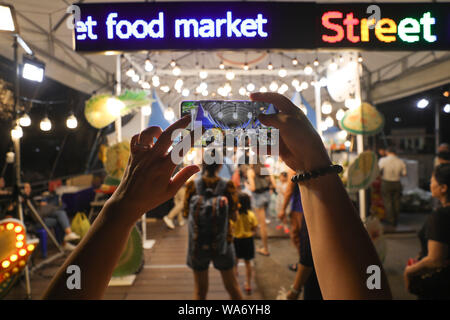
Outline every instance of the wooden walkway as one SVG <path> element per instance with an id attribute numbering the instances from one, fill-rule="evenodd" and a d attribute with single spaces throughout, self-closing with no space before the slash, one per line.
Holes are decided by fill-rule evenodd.
<path id="1" fill-rule="evenodd" d="M 192 300 L 194 295 L 194 284 L 192 271 L 186 265 L 187 237 L 187 226 L 178 227 L 174 230 L 169 230 L 161 220 L 147 222 L 147 238 L 157 240 L 152 249 L 145 250 L 145 261 L 143 269 L 138 273 L 133 286 L 122 286 L 108 287 L 104 299 L 122 300 L 126 299 L 137 300 Z M 52 264 L 45 267 L 34 274 L 31 279 L 32 293 L 32 299 L 39 299 L 58 267 L 63 263 L 63 259 L 59 259 Z M 211 300 L 227 300 L 229 297 L 223 285 L 220 273 L 211 265 L 209 275 L 209 289 L 207 298 Z M 26 291 L 22 280 L 9 294 L 5 299 L 24 299 Z M 253 294 L 249 296 L 244 294 L 244 299 L 263 299 L 257 289 L 255 281 L 252 282 Z M 245 275 L 245 266 L 241 263 L 238 268 L 240 285 L 243 289 Z M 35 254 L 40 255 L 39 248 Z"/>

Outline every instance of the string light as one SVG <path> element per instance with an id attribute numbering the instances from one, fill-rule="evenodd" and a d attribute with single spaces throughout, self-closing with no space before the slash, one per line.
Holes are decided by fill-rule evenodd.
<path id="1" fill-rule="evenodd" d="M 244 87 L 240 87 L 239 92 L 239 93 L 241 96 L 245 96 L 246 94 L 247 93 L 245 88 Z"/>
<path id="2" fill-rule="evenodd" d="M 142 115 L 146 116 L 150 116 L 152 112 L 152 110 L 150 106 L 151 105 L 149 105 L 142 107 L 141 110 Z"/>
<path id="3" fill-rule="evenodd" d="M 152 83 L 154 87 L 158 87 L 160 84 L 160 80 L 158 76 L 156 75 L 155 74 L 152 78 Z"/>
<path id="4" fill-rule="evenodd" d="M 274 81 L 273 80 L 269 86 L 269 89 L 273 92 L 277 91 L 278 87 L 278 84 Z"/>
<path id="5" fill-rule="evenodd" d="M 173 69 L 176 65 L 176 64 L 175 60 L 172 59 L 170 63 L 170 65 Z"/>
<path id="6" fill-rule="evenodd" d="M 226 74 L 226 79 L 229 80 L 233 80 L 235 77 L 235 73 L 232 71 L 228 71 Z"/>
<path id="7" fill-rule="evenodd" d="M 250 82 L 247 86 L 247 91 L 251 92 L 255 90 L 255 86 L 254 84 Z"/>
<path id="8" fill-rule="evenodd" d="M 52 124 L 49 118 L 47 117 L 46 117 L 42 120 L 41 120 L 40 124 L 40 128 L 41 130 L 46 132 L 51 130 L 52 126 Z"/>
<path id="9" fill-rule="evenodd" d="M 164 112 L 164 116 L 166 120 L 171 121 L 173 120 L 175 116 L 174 112 L 171 108 L 167 108 Z"/>
<path id="10" fill-rule="evenodd" d="M 175 76 L 179 76 L 181 73 L 181 69 L 177 66 L 172 70 L 172 74 Z"/>
<path id="11" fill-rule="evenodd" d="M 225 64 L 224 66 L 223 62 L 220 62 L 219 67 L 219 69 L 223 70 L 224 68 L 225 70 Z"/>
<path id="12" fill-rule="evenodd" d="M 273 66 L 271 62 L 270 61 L 267 67 L 268 70 L 273 70 Z"/>
<path id="13" fill-rule="evenodd" d="M 20 126 L 25 127 L 27 127 L 31 125 L 31 120 L 29 116 L 25 113 L 19 120 L 19 122 Z"/>
<path id="14" fill-rule="evenodd" d="M 145 67 L 145 71 L 150 72 L 154 69 L 154 67 L 150 60 L 151 59 L 146 59 L 144 69 Z"/>
<path id="15" fill-rule="evenodd" d="M 125 104 L 120 100 L 117 98 L 114 97 L 107 99 L 106 105 L 109 113 L 114 116 L 117 117 L 121 115 L 121 111 L 125 108 Z M 45 131 L 47 130 L 42 129 L 42 121 L 41 124 L 41 129 Z M 50 129 L 51 127 L 51 122 L 50 124 Z"/>
<path id="16" fill-rule="evenodd" d="M 202 68 L 202 69 L 199 73 L 199 77 L 202 79 L 206 79 L 208 76 L 208 72 L 204 70 L 204 68 Z"/>
<path id="17" fill-rule="evenodd" d="M 126 75 L 129 77 L 131 77 L 135 75 L 135 71 L 131 68 L 127 70 Z"/>
<path id="18" fill-rule="evenodd" d="M 336 113 L 336 118 L 338 121 L 342 120 L 345 114 L 345 111 L 343 109 L 339 109 Z"/>
<path id="19" fill-rule="evenodd" d="M 279 76 L 283 78 L 284 77 L 286 77 L 287 73 L 286 68 L 285 70 L 283 66 L 279 71 L 278 74 Z"/>
<path id="20" fill-rule="evenodd" d="M 323 114 L 330 114 L 332 111 L 332 106 L 330 102 L 329 101 L 325 101 L 322 105 L 322 108 L 321 109 Z"/>
<path id="21" fill-rule="evenodd" d="M 313 71 L 312 67 L 309 65 L 309 63 L 305 66 L 304 71 L 304 73 L 307 75 L 311 75 Z"/>
<path id="22" fill-rule="evenodd" d="M 78 123 L 77 119 L 74 114 L 72 114 L 67 118 L 66 123 L 67 128 L 72 129 L 73 129 L 77 128 L 78 124 Z"/>
<path id="23" fill-rule="evenodd" d="M 313 63 L 313 64 L 315 67 L 319 66 L 319 60 L 316 58 Z"/>
<path id="24" fill-rule="evenodd" d="M 249 70 L 249 67 L 247 63 L 245 63 L 243 67 L 244 70 L 247 71 Z"/>
<path id="25" fill-rule="evenodd" d="M 190 92 L 190 90 L 186 88 L 185 87 L 182 91 L 182 96 L 186 97 L 189 96 Z"/>
<path id="26" fill-rule="evenodd" d="M 262 86 L 259 90 L 259 91 L 264 93 L 268 91 L 266 87 L 264 86 Z"/>
<path id="27" fill-rule="evenodd" d="M 295 58 L 292 60 L 292 64 L 295 66 L 299 65 L 298 64 L 298 62 L 297 58 Z"/>
<path id="28" fill-rule="evenodd" d="M 335 58 L 333 58 L 329 66 L 330 70 L 337 70 L 337 66 L 338 67 L 334 59 Z"/>
<path id="29" fill-rule="evenodd" d="M 23 132 L 22 128 L 18 125 L 16 125 L 11 131 L 11 137 L 14 139 L 19 139 L 23 137 Z"/>

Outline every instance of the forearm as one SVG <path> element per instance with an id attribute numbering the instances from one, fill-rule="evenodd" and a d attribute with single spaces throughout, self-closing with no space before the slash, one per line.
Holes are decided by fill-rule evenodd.
<path id="1" fill-rule="evenodd" d="M 408 275 L 411 276 L 420 275 L 425 273 L 436 268 L 443 266 L 443 262 L 431 259 L 428 255 L 416 263 L 408 267 Z"/>
<path id="2" fill-rule="evenodd" d="M 296 279 L 295 277 L 293 288 L 298 291 L 303 287 L 311 274 L 313 269 L 304 265 L 298 262 L 297 267 L 298 269 L 296 275 Z"/>
<path id="3" fill-rule="evenodd" d="M 125 224 L 122 219 L 117 219 L 117 215 L 126 215 L 130 213 L 124 211 L 115 203 L 111 202 L 107 202 L 87 234 L 80 243 L 72 254 L 66 260 L 62 267 L 57 272 L 43 296 L 43 299 L 101 299 L 106 289 L 111 277 L 113 271 L 119 259 L 134 224 L 133 223 Z M 68 290 L 66 282 L 67 278 L 71 275 L 66 273 L 67 267 L 71 265 L 75 265 L 79 267 L 81 272 L 81 289 Z"/>
<path id="4" fill-rule="evenodd" d="M 336 174 L 331 174 L 300 184 L 301 195 L 304 211 L 304 216 L 308 227 L 314 262 L 319 282 L 324 298 L 329 299 L 387 299 L 391 298 L 389 286 L 380 261 L 369 237 L 339 178 Z M 381 290 L 368 290 L 366 282 L 368 277 L 367 268 L 371 265 L 379 266 L 381 271 Z"/>

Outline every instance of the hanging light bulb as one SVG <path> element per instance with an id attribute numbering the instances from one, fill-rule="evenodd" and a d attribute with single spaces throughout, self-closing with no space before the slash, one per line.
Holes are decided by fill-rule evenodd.
<path id="1" fill-rule="evenodd" d="M 278 75 L 281 77 L 286 77 L 287 73 L 287 70 L 283 67 L 279 70 Z"/>
<path id="2" fill-rule="evenodd" d="M 335 63 L 334 57 L 329 65 L 330 70 L 335 71 L 333 70 L 337 70 L 338 67 L 336 61 Z"/>
<path id="3" fill-rule="evenodd" d="M 150 72 L 154 69 L 154 67 L 150 60 L 151 59 L 146 59 L 144 69 L 145 67 L 145 71 Z"/>
<path id="4" fill-rule="evenodd" d="M 148 90 L 151 88 L 150 84 L 146 81 L 144 81 L 141 86 L 143 89 Z"/>
<path id="5" fill-rule="evenodd" d="M 301 85 L 300 83 L 300 88 L 303 90 L 307 89 L 309 85 L 308 85 L 307 81 L 302 81 Z"/>
<path id="6" fill-rule="evenodd" d="M 221 61 L 219 65 L 219 69 L 223 70 L 224 68 L 225 70 L 225 66 L 222 61 Z"/>
<path id="7" fill-rule="evenodd" d="M 199 86 L 199 87 L 201 90 L 202 91 L 206 90 L 207 88 L 207 83 L 205 82 L 201 82 Z"/>
<path id="8" fill-rule="evenodd" d="M 273 92 L 277 91 L 278 87 L 278 84 L 274 81 L 273 80 L 269 86 L 269 89 Z"/>
<path id="9" fill-rule="evenodd" d="M 178 92 L 181 91 L 182 87 L 184 83 L 184 81 L 180 78 L 178 79 L 177 79 L 174 85 L 174 87 Z"/>
<path id="10" fill-rule="evenodd" d="M 287 86 L 288 85 L 284 83 L 279 87 L 278 92 L 279 94 L 283 94 L 290 88 Z"/>
<path id="11" fill-rule="evenodd" d="M 50 131 L 52 127 L 52 124 L 49 118 L 46 116 L 42 121 L 41 119 L 40 125 L 40 129 L 43 131 Z"/>
<path id="12" fill-rule="evenodd" d="M 363 62 L 363 59 L 360 53 L 358 56 L 357 62 L 358 60 L 359 63 Z"/>
<path id="13" fill-rule="evenodd" d="M 120 100 L 118 98 L 112 97 L 110 98 L 108 98 L 106 104 L 108 112 L 112 115 L 116 117 L 120 116 L 121 114 L 121 110 L 125 108 L 125 104 Z M 41 124 L 42 126 L 42 121 Z"/>
<path id="14" fill-rule="evenodd" d="M 246 94 L 247 93 L 245 88 L 244 87 L 240 87 L 239 92 L 239 93 L 241 96 L 245 96 Z"/>
<path id="15" fill-rule="evenodd" d="M 20 126 L 25 127 L 27 127 L 31 125 L 31 120 L 29 116 L 25 113 L 19 120 L 19 122 Z"/>
<path id="16" fill-rule="evenodd" d="M 247 91 L 251 92 L 255 90 L 255 86 L 254 84 L 250 82 L 247 86 Z"/>
<path id="17" fill-rule="evenodd" d="M 204 68 L 202 68 L 202 69 L 199 73 L 199 77 L 202 79 L 206 79 L 208 76 L 208 72 L 204 70 Z"/>
<path id="18" fill-rule="evenodd" d="M 326 87 L 327 85 L 327 79 L 326 77 L 322 77 L 319 81 L 319 85 L 322 87 Z"/>
<path id="19" fill-rule="evenodd" d="M 338 121 L 342 120 L 345 114 L 345 111 L 343 109 L 339 109 L 336 113 L 336 118 Z"/>
<path id="20" fill-rule="evenodd" d="M 175 116 L 174 112 L 171 108 L 167 108 L 164 112 L 164 118 L 169 121 L 172 121 L 173 120 Z"/>
<path id="21" fill-rule="evenodd" d="M 219 111 L 218 115 L 219 119 L 222 119 L 223 117 L 223 112 L 221 111 Z"/>
<path id="22" fill-rule="evenodd" d="M 202 95 L 206 97 L 207 95 L 208 97 L 208 93 L 209 94 L 207 90 L 203 90 L 202 93 Z"/>
<path id="23" fill-rule="evenodd" d="M 347 140 L 344 142 L 345 147 L 349 148 L 351 146 L 351 142 Z"/>
<path id="24" fill-rule="evenodd" d="M 271 62 L 270 61 L 267 67 L 268 70 L 273 70 L 273 66 Z"/>
<path id="25" fill-rule="evenodd" d="M 313 64 L 315 67 L 319 66 L 319 60 L 316 58 L 313 63 Z"/>
<path id="26" fill-rule="evenodd" d="M 304 71 L 304 73 L 307 75 L 311 75 L 313 71 L 312 67 L 309 65 L 309 63 L 305 66 Z"/>
<path id="27" fill-rule="evenodd" d="M 300 84 L 299 80 L 297 79 L 293 79 L 291 83 L 294 88 L 295 86 L 295 88 L 299 86 Z"/>
<path id="28" fill-rule="evenodd" d="M 337 135 L 339 139 L 344 140 L 346 139 L 348 134 L 347 131 L 343 130 L 342 130 L 338 132 Z"/>
<path id="29" fill-rule="evenodd" d="M 152 112 L 151 106 L 149 105 L 145 106 L 141 108 L 142 115 L 146 116 L 150 116 Z"/>
<path id="30" fill-rule="evenodd" d="M 182 96 L 186 97 L 189 96 L 190 90 L 186 88 L 182 90 Z"/>
<path id="31" fill-rule="evenodd" d="M 298 64 L 298 62 L 297 58 L 295 58 L 292 60 L 292 64 L 295 66 L 299 65 Z"/>
<path id="32" fill-rule="evenodd" d="M 330 117 L 332 116 L 328 116 L 325 120 L 325 123 L 329 129 L 331 127 L 334 125 L 334 120 Z"/>
<path id="33" fill-rule="evenodd" d="M 139 75 L 135 74 L 131 77 L 133 82 L 137 83 L 140 79 Z"/>
<path id="34" fill-rule="evenodd" d="M 179 76 L 181 73 L 181 69 L 177 66 L 172 70 L 172 74 L 175 76 Z"/>
<path id="35" fill-rule="evenodd" d="M 173 69 L 176 65 L 176 64 L 175 60 L 172 59 L 170 63 L 170 65 Z"/>
<path id="36" fill-rule="evenodd" d="M 126 75 L 129 77 L 133 77 L 131 76 L 135 75 L 135 71 L 131 68 L 127 70 Z"/>
<path id="37" fill-rule="evenodd" d="M 360 106 L 361 105 L 361 101 L 360 100 L 353 97 L 352 97 L 345 99 L 344 104 L 348 109 L 353 109 Z"/>
<path id="38" fill-rule="evenodd" d="M 233 80 L 235 77 L 235 73 L 232 71 L 228 71 L 226 74 L 226 79 L 229 80 Z"/>
<path id="39" fill-rule="evenodd" d="M 66 123 L 67 128 L 72 129 L 73 129 L 77 128 L 78 124 L 77 118 L 75 117 L 73 113 L 67 118 Z"/>
<path id="40" fill-rule="evenodd" d="M 339 58 L 339 62 L 342 63 L 344 62 L 344 59 L 342 55 L 340 55 Z"/>
<path id="41" fill-rule="evenodd" d="M 16 125 L 11 131 L 11 135 L 12 139 L 19 139 L 23 137 L 23 131 L 21 127 L 22 126 Z"/>
<path id="42" fill-rule="evenodd" d="M 321 122 L 319 126 L 320 130 L 323 132 L 327 130 L 328 128 L 327 124 L 325 122 Z"/>
<path id="43" fill-rule="evenodd" d="M 323 114 L 330 114 L 332 111 L 332 106 L 330 102 L 329 101 L 325 101 L 322 105 L 322 108 L 321 109 Z"/>
<path id="44" fill-rule="evenodd" d="M 243 67 L 244 70 L 247 71 L 249 70 L 249 67 L 247 63 L 245 63 Z"/>
<path id="45" fill-rule="evenodd" d="M 259 90 L 259 91 L 264 93 L 268 91 L 266 87 L 264 86 L 262 86 Z"/>
<path id="46" fill-rule="evenodd" d="M 152 78 L 152 82 L 153 86 L 158 87 L 160 84 L 160 80 L 158 76 L 156 75 L 155 74 Z"/>
<path id="47" fill-rule="evenodd" d="M 163 93 L 168 93 L 170 91 L 170 87 L 166 85 L 164 85 L 160 87 L 161 91 L 165 92 Z"/>

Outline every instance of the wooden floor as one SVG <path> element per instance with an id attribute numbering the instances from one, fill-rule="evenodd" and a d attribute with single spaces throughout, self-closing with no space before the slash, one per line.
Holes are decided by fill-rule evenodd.
<path id="1" fill-rule="evenodd" d="M 130 286 L 108 287 L 104 299 L 122 300 L 126 299 L 137 300 L 188 300 L 193 299 L 193 273 L 186 265 L 187 237 L 187 226 L 178 227 L 174 230 L 169 230 L 161 220 L 147 222 L 147 238 L 157 240 L 153 248 L 144 250 L 145 254 L 145 261 L 143 269 L 138 273 L 134 284 Z M 53 275 L 65 259 L 61 258 L 31 275 L 32 299 L 39 299 Z M 230 298 L 224 288 L 220 273 L 210 265 L 208 299 L 225 300 Z M 27 294 L 23 280 L 8 295 L 5 299 L 24 299 Z M 255 280 L 253 283 L 253 294 L 249 296 L 244 294 L 244 299 L 259 299 L 263 298 L 256 288 Z M 245 266 L 241 263 L 238 268 L 239 274 L 239 283 L 243 289 L 245 274 Z M 39 249 L 33 254 L 40 255 Z"/>

